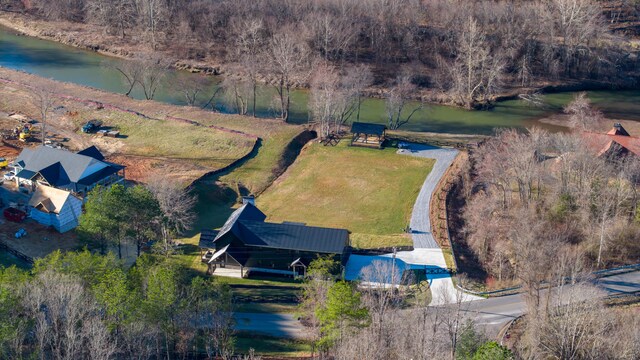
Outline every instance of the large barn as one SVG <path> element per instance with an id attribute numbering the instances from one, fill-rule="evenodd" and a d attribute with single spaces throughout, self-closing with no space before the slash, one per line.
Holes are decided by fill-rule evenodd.
<path id="1" fill-rule="evenodd" d="M 202 260 L 209 264 L 209 270 L 212 274 L 217 268 L 237 270 L 239 276 L 245 277 L 250 272 L 260 272 L 294 276 L 303 274 L 310 262 L 319 255 L 327 255 L 332 256 L 344 265 L 348 259 L 349 234 L 347 230 L 307 226 L 299 223 L 273 223 L 265 222 L 266 215 L 251 203 L 246 203 L 232 214 L 221 229 L 217 231 L 211 230 L 204 230 L 201 235 L 200 242 L 200 248 L 206 252 Z"/>

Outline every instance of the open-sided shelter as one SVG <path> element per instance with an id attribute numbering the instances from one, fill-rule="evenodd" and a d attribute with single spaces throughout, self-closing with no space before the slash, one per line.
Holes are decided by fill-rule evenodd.
<path id="1" fill-rule="evenodd" d="M 377 147 L 381 148 L 384 142 L 387 128 L 385 125 L 376 124 L 360 122 L 353 122 L 351 129 L 352 136 L 351 145 L 354 146 L 360 146 Z"/>

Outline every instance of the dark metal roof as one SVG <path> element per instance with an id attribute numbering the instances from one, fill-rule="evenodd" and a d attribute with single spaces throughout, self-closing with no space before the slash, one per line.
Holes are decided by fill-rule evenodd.
<path id="1" fill-rule="evenodd" d="M 76 154 L 88 156 L 100 161 L 104 160 L 105 158 L 101 152 L 95 146 L 91 146 L 87 148 L 78 152 Z"/>
<path id="2" fill-rule="evenodd" d="M 375 124 L 371 123 L 357 122 L 352 122 L 351 133 L 360 133 L 365 134 L 382 136 L 387 128 L 385 125 Z"/>
<path id="3" fill-rule="evenodd" d="M 216 241 L 224 236 L 228 233 L 233 230 L 237 230 L 237 224 L 236 224 L 238 220 L 243 220 L 264 221 L 267 216 L 251 203 L 247 203 L 242 206 L 233 212 L 220 230 L 214 240 Z"/>
<path id="4" fill-rule="evenodd" d="M 200 236 L 199 245 L 200 248 L 215 249 L 216 247 L 214 241 L 218 233 L 218 230 L 203 229 L 201 232 Z"/>
<path id="5" fill-rule="evenodd" d="M 249 246 L 254 246 L 323 253 L 342 254 L 345 248 L 348 244 L 348 231 L 343 229 L 336 229 L 286 224 L 269 223 L 260 221 L 240 220 L 240 240 Z"/>

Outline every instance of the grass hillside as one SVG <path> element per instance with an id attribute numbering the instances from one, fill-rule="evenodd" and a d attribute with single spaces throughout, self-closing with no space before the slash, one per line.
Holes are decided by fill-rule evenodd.
<path id="1" fill-rule="evenodd" d="M 290 221 L 303 222 L 309 225 L 344 228 L 352 232 L 351 238 L 355 247 L 374 247 L 411 244 L 409 237 L 402 233 L 402 229 L 409 223 L 412 208 L 421 186 L 433 165 L 433 160 L 399 155 L 392 148 L 381 150 L 347 146 L 348 142 L 344 139 L 337 147 L 325 146 L 315 142 L 307 146 L 287 172 L 258 198 L 257 204 L 260 209 L 267 214 L 269 221 Z"/>

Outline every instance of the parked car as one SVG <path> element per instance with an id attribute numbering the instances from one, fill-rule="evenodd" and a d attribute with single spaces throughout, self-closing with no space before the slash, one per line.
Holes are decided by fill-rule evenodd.
<path id="1" fill-rule="evenodd" d="M 8 165 L 8 160 L 6 158 L 2 157 L 0 157 L 0 169 L 3 169 L 7 167 Z"/>
<path id="2" fill-rule="evenodd" d="M 5 173 L 3 177 L 4 180 L 8 181 L 12 181 L 14 179 L 15 175 L 16 174 L 12 171 L 8 171 L 10 172 Z"/>
<path id="3" fill-rule="evenodd" d="M 95 132 L 99 130 L 103 123 L 101 120 L 94 119 L 89 121 L 82 127 L 82 131 L 85 133 L 91 133 Z"/>

